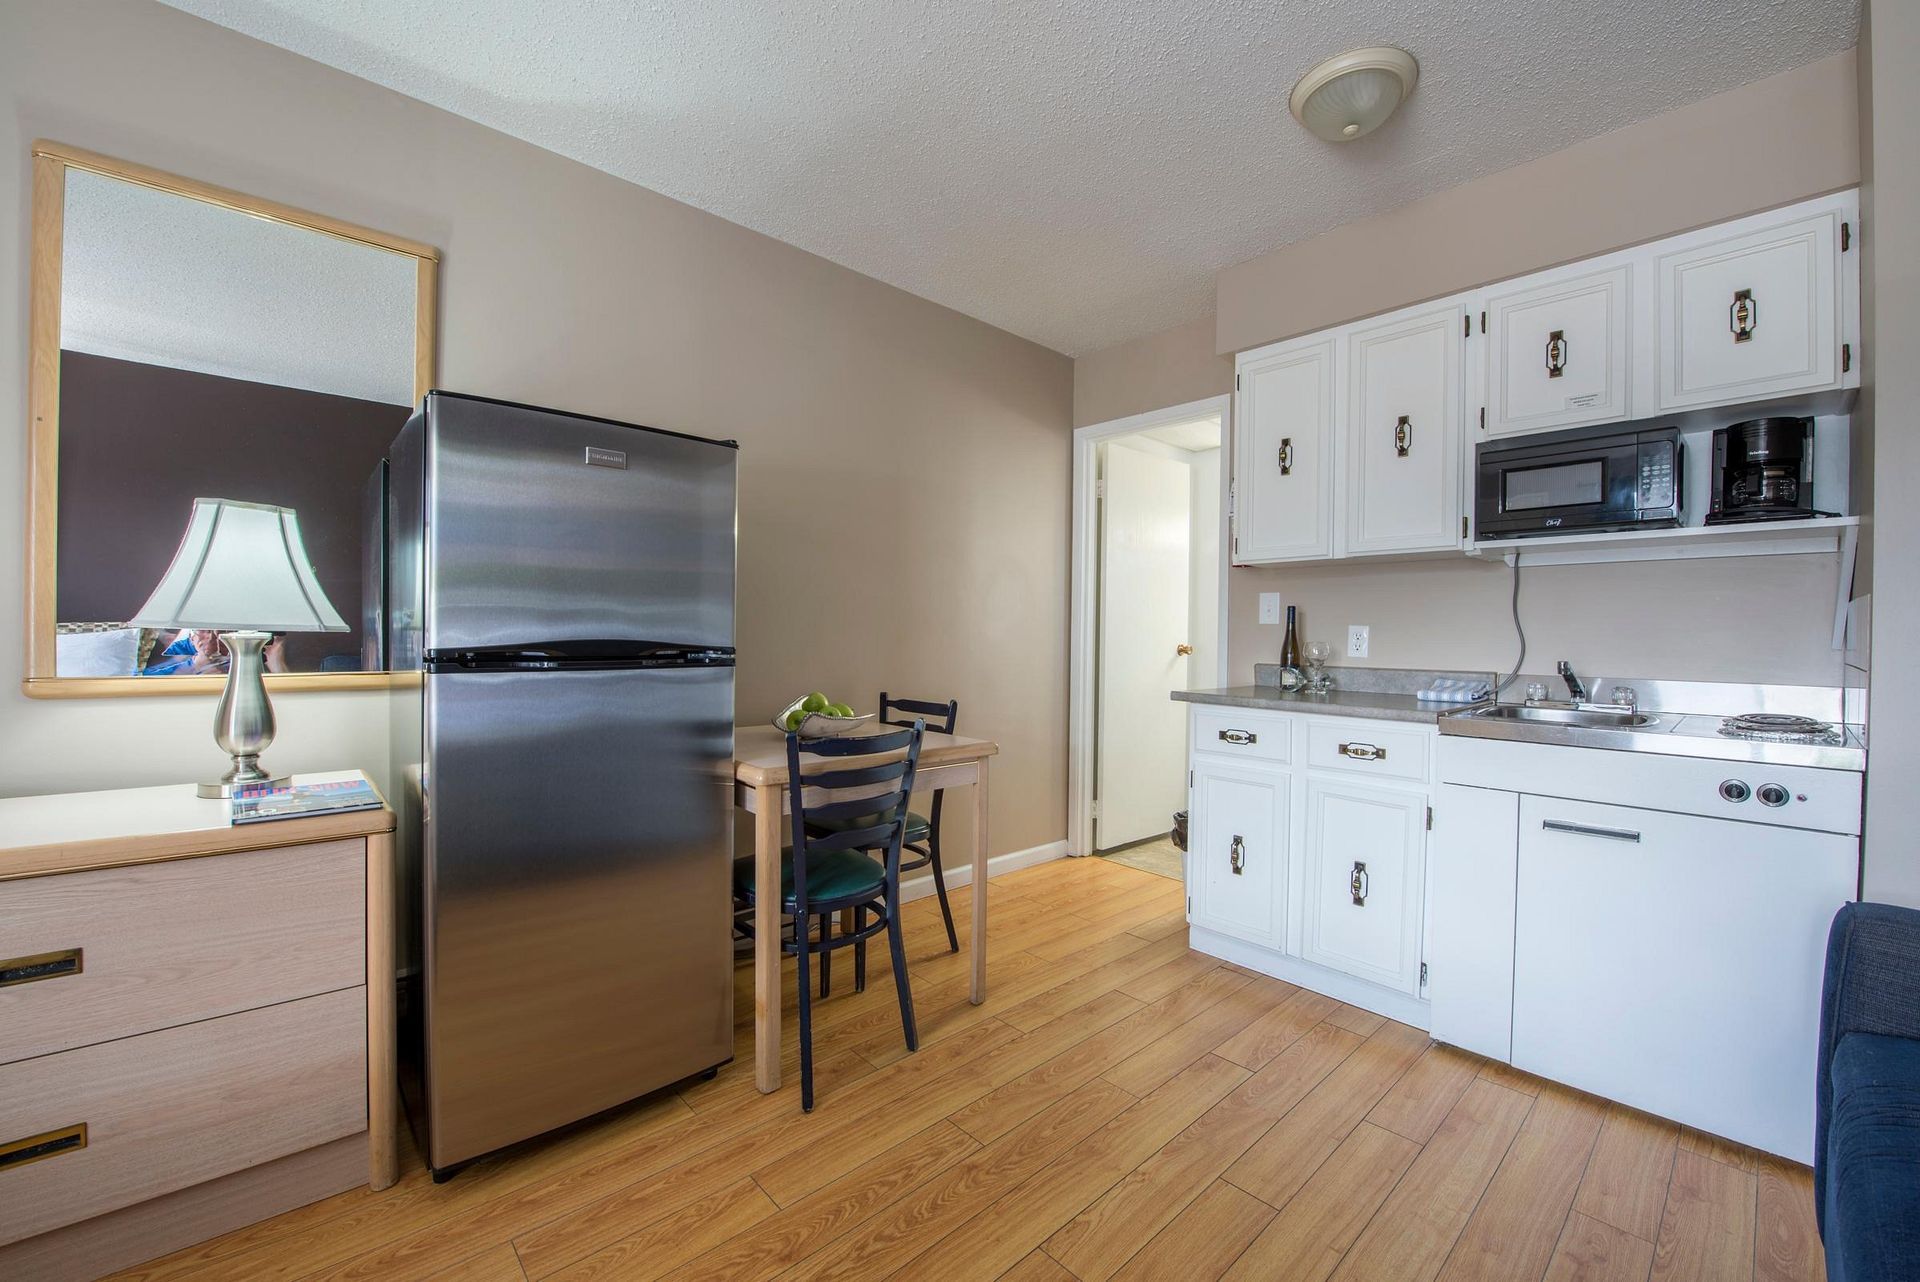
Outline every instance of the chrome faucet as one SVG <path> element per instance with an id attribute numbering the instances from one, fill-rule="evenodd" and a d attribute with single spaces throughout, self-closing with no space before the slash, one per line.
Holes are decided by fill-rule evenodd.
<path id="1" fill-rule="evenodd" d="M 1557 663 L 1557 671 L 1566 683 L 1570 698 L 1577 703 L 1585 703 L 1588 698 L 1588 692 L 1567 661 L 1562 660 Z"/>

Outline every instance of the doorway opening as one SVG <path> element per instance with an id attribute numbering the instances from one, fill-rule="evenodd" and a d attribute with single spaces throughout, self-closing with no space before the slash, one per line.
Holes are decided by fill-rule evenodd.
<path id="1" fill-rule="evenodd" d="M 1181 878 L 1184 860 L 1172 837 L 1176 812 L 1187 809 L 1187 706 L 1170 698 L 1172 691 L 1225 685 L 1224 610 L 1227 401 L 1221 397 L 1076 432 L 1075 580 L 1071 850 L 1101 856 L 1159 875 Z"/>

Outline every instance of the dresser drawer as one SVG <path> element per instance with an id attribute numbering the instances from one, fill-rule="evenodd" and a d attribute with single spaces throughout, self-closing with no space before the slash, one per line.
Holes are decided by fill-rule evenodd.
<path id="1" fill-rule="evenodd" d="M 1196 705 L 1193 715 L 1193 751 L 1199 753 L 1217 753 L 1239 758 L 1249 758 L 1284 764 L 1291 759 L 1292 718 L 1283 715 L 1221 706 Z"/>
<path id="2" fill-rule="evenodd" d="M 365 989 L 354 988 L 0 1067 L 0 1245 L 25 1238 L 363 1131 L 367 1128 Z M 47 1135 L 38 1160 L 20 1160 L 19 1143 Z"/>
<path id="3" fill-rule="evenodd" d="M 365 860 L 363 839 L 354 839 L 0 882 L 0 969 L 12 964 L 14 974 L 47 976 L 9 984 L 0 970 L 0 1065 L 365 983 Z"/>
<path id="4" fill-rule="evenodd" d="M 1430 761 L 1434 734 L 1423 729 L 1362 720 L 1330 721 L 1310 722 L 1307 737 L 1308 765 L 1312 768 L 1374 779 L 1426 783 L 1430 777 Z"/>

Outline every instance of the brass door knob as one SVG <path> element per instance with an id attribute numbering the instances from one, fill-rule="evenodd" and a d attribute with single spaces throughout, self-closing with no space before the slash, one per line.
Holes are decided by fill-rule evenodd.
<path id="1" fill-rule="evenodd" d="M 1190 644 L 1186 643 L 1181 643 L 1176 646 L 1176 654 L 1183 657 L 1192 655 L 1194 651 L 1194 647 Z"/>

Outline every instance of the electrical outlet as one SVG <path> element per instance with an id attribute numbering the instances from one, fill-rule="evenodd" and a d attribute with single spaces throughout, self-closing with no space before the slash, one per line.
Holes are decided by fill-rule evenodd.
<path id="1" fill-rule="evenodd" d="M 1349 625 L 1348 632 L 1347 658 L 1364 658 L 1368 656 L 1370 639 L 1370 625 Z"/>
<path id="2" fill-rule="evenodd" d="M 1263 624 L 1278 625 L 1281 617 L 1281 598 L 1278 592 L 1262 592 L 1259 596 L 1259 622 Z"/>

